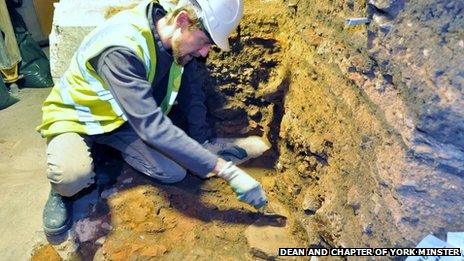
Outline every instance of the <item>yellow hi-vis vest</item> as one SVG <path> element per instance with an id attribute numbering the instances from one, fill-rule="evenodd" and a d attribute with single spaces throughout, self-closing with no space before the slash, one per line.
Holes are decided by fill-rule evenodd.
<path id="1" fill-rule="evenodd" d="M 71 132 L 90 135 L 106 133 L 118 128 L 127 120 L 122 110 L 109 90 L 108 86 L 96 72 L 89 61 L 100 54 L 110 46 L 119 46 L 128 48 L 136 54 L 145 65 L 148 81 L 153 84 L 156 67 L 156 54 L 154 37 L 152 33 L 146 13 L 147 7 L 153 1 L 149 0 L 142 2 L 132 9 L 120 12 L 98 27 L 85 37 L 81 45 L 73 57 L 70 66 L 53 88 L 50 94 L 45 101 L 42 108 L 43 112 L 42 124 L 36 128 L 44 137 L 51 137 L 62 133 Z M 183 67 L 173 62 L 170 71 L 166 96 L 160 106 L 165 114 L 169 113 L 180 87 Z"/>

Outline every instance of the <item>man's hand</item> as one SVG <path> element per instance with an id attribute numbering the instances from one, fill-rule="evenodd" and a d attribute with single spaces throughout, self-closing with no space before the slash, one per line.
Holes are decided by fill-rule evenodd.
<path id="1" fill-rule="evenodd" d="M 257 208 L 261 208 L 267 203 L 267 199 L 265 193 L 262 188 L 260 183 L 253 178 L 245 172 L 239 168 L 231 162 L 224 162 L 223 160 L 219 159 L 218 163 L 214 171 L 218 171 L 217 175 L 225 179 L 229 184 L 234 192 L 236 193 L 239 200 L 249 204 Z"/>
<path id="2" fill-rule="evenodd" d="M 203 143 L 204 148 L 217 155 L 227 161 L 230 161 L 235 162 L 235 161 L 243 159 L 248 156 L 246 151 L 238 146 L 232 143 L 220 143 L 215 141 L 209 142 L 211 141 L 206 141 L 208 142 Z"/>

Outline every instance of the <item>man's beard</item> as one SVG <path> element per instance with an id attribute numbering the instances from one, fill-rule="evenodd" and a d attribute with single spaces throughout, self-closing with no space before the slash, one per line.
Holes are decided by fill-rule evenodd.
<path id="1" fill-rule="evenodd" d="M 184 66 L 193 58 L 189 55 L 183 55 L 183 57 L 180 53 L 180 41 L 174 41 L 172 45 L 172 50 L 174 59 L 176 63 L 182 66 Z"/>

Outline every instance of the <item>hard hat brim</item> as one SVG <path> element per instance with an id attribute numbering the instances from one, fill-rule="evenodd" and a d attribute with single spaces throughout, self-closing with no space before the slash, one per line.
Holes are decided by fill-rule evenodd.
<path id="1" fill-rule="evenodd" d="M 204 25 L 209 33 L 215 44 L 221 49 L 225 51 L 230 51 L 230 47 L 229 42 L 227 36 L 226 38 L 222 37 L 219 37 L 213 33 L 212 34 L 213 30 L 211 30 L 211 27 L 207 19 L 204 19 Z"/>

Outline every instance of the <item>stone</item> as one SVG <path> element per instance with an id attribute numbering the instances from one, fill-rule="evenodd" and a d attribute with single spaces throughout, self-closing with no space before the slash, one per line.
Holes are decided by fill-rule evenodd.
<path id="1" fill-rule="evenodd" d="M 403 194 L 408 193 L 416 192 L 418 193 L 425 192 L 428 190 L 424 187 L 419 185 L 418 182 L 417 182 L 413 180 L 405 180 L 401 185 L 396 188 L 396 191 Z"/>
<path id="2" fill-rule="evenodd" d="M 306 193 L 306 194 L 303 201 L 302 207 L 305 213 L 309 215 L 314 215 L 319 208 L 321 207 L 321 202 L 318 200 L 319 199 L 310 193 Z"/>
<path id="3" fill-rule="evenodd" d="M 74 53 L 77 49 L 85 36 L 90 32 L 98 25 L 105 21 L 108 15 L 109 10 L 113 10 L 119 8 L 121 9 L 139 1 L 133 0 L 104 0 L 100 1 L 86 0 L 63 0 L 54 4 L 55 10 L 53 20 L 52 31 L 49 37 L 50 45 L 50 67 L 52 76 L 55 82 L 64 72 L 68 67 Z"/>
<path id="4" fill-rule="evenodd" d="M 87 242 L 96 239 L 98 235 L 99 229 L 101 225 L 102 221 L 97 219 L 98 220 L 92 220 L 88 218 L 78 220 L 75 226 L 76 235 L 80 242 Z"/>
<path id="5" fill-rule="evenodd" d="M 79 243 L 77 239 L 76 234 L 72 228 L 70 231 L 58 239 L 59 238 L 55 238 L 51 240 L 49 238 L 51 244 L 58 254 L 63 260 L 76 260 L 77 256 L 77 251 L 79 247 Z M 54 241 L 57 240 L 56 242 Z"/>
<path id="6" fill-rule="evenodd" d="M 106 237 L 104 236 L 99 238 L 95 241 L 96 246 L 97 245 L 103 245 L 106 240 Z"/>
<path id="7" fill-rule="evenodd" d="M 370 237 L 372 236 L 374 232 L 373 229 L 373 225 L 369 223 L 370 224 L 364 224 L 363 227 L 363 233 Z"/>
<path id="8" fill-rule="evenodd" d="M 361 205 L 359 202 L 353 201 L 354 202 L 349 202 L 349 206 L 351 206 L 353 210 L 355 215 L 358 215 L 359 213 L 359 212 Z"/>
<path id="9" fill-rule="evenodd" d="M 292 195 L 295 196 L 299 195 L 301 191 L 302 188 L 300 188 L 302 187 L 296 184 L 294 184 L 292 190 Z"/>
<path id="10" fill-rule="evenodd" d="M 101 225 L 101 229 L 102 228 L 106 230 L 112 230 L 113 228 L 109 223 L 105 222 L 104 221 Z"/>
<path id="11" fill-rule="evenodd" d="M 245 230 L 245 235 L 248 244 L 250 248 L 250 253 L 254 256 L 259 258 L 268 259 L 278 259 L 278 252 L 279 248 L 286 246 L 292 247 L 296 247 L 297 245 L 296 241 L 290 236 L 290 234 L 285 227 L 262 226 L 253 224 Z"/>
<path id="12" fill-rule="evenodd" d="M 274 201 L 270 201 L 269 203 L 268 201 L 268 209 L 274 213 L 286 217 L 292 216 L 291 215 L 287 208 L 282 204 L 278 202 Z"/>
<path id="13" fill-rule="evenodd" d="M 379 9 L 384 10 L 390 8 L 391 5 L 394 0 L 369 0 L 369 4 L 373 5 L 374 6 Z"/>

